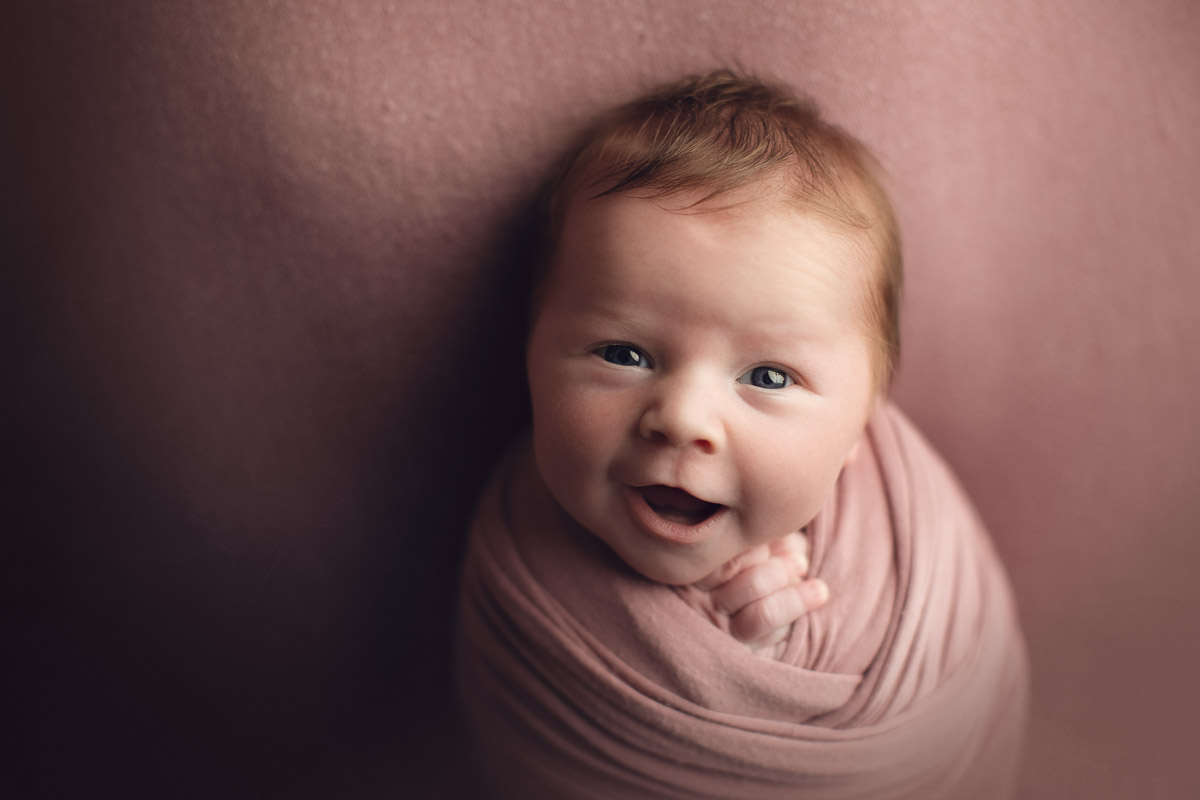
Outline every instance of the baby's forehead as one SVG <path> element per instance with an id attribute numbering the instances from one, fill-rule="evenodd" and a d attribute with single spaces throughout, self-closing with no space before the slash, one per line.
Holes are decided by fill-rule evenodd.
<path id="1" fill-rule="evenodd" d="M 578 189 L 567 198 L 565 213 L 557 233 L 554 255 L 573 244 L 575 239 L 594 237 L 607 225 L 618 224 L 622 215 L 637 217 L 639 234 L 653 239 L 658 229 L 666 230 L 674 225 L 676 216 L 707 223 L 718 232 L 748 226 L 764 229 L 771 225 L 802 229 L 813 236 L 833 239 L 843 244 L 847 257 L 838 265 L 847 278 L 875 275 L 880 256 L 874 246 L 871 213 L 830 207 L 829 203 L 796 194 L 783 181 L 757 182 L 718 192 L 706 187 L 690 188 L 661 193 L 645 189 L 610 194 Z M 648 206 L 665 213 L 644 213 Z"/>
<path id="2" fill-rule="evenodd" d="M 705 190 L 689 190 L 660 196 L 641 191 L 598 196 L 578 195 L 569 209 L 551 268 L 557 278 L 570 280 L 575 287 L 590 283 L 587 273 L 595 280 L 634 280 L 642 271 L 670 268 L 685 280 L 691 266 L 714 257 L 732 277 L 763 261 L 796 267 L 795 280 L 803 280 L 802 272 L 818 271 L 827 289 L 836 289 L 845 298 L 871 291 L 878 262 L 866 232 L 802 203 L 795 203 L 784 193 L 752 187 L 711 197 Z M 789 286 L 790 267 L 776 273 Z"/>

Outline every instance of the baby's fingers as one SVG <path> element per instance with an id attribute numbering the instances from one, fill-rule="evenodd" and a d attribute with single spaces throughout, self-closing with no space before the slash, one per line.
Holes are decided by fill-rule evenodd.
<path id="1" fill-rule="evenodd" d="M 762 544 L 744 551 L 719 567 L 711 573 L 693 585 L 704 591 L 710 591 L 724 584 L 738 574 L 755 567 L 771 559 L 773 555 L 770 545 Z"/>
<path id="2" fill-rule="evenodd" d="M 825 605 L 830 594 L 827 585 L 818 578 L 783 587 L 746 605 L 730 617 L 730 633 L 739 640 L 747 643 L 774 642 L 779 640 L 781 629 L 785 629 L 806 613 Z"/>
<path id="3" fill-rule="evenodd" d="M 731 616 L 748 605 L 792 584 L 798 583 L 808 570 L 808 562 L 803 552 L 793 552 L 783 556 L 778 556 L 743 569 L 724 583 L 711 590 L 712 605 L 718 610 Z"/>

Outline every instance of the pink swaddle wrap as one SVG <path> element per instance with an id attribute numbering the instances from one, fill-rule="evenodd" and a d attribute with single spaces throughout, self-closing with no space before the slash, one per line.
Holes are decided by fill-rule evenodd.
<path id="1" fill-rule="evenodd" d="M 489 778 L 501 795 L 528 798 L 1004 798 L 1012 795 L 1028 697 L 1028 666 L 1011 591 L 982 525 L 947 466 L 897 409 L 883 404 L 871 419 L 859 457 L 841 474 L 833 495 L 809 528 L 811 575 L 826 580 L 833 596 L 827 606 L 796 621 L 779 660 L 763 658 L 719 629 L 670 588 L 642 578 L 556 506 L 538 475 L 527 441 L 512 452 L 495 473 L 476 514 L 463 578 L 458 660 L 460 694 Z"/>

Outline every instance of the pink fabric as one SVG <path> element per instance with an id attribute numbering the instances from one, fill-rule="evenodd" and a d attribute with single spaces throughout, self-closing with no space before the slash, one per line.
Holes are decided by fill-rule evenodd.
<path id="1" fill-rule="evenodd" d="M 10 474 L 13 608 L 42 646 L 6 641 L 7 653 L 49 653 L 34 674 L 54 677 L 19 729 L 34 738 L 47 784 L 0 795 L 81 797 L 115 785 L 131 796 L 171 796 L 185 774 L 199 795 L 222 796 L 230 785 L 268 785 L 283 797 L 461 797 L 441 767 L 459 751 L 441 684 L 466 512 L 523 402 L 521 319 L 509 321 L 520 296 L 498 235 L 566 139 L 596 111 L 687 72 L 735 62 L 811 93 L 831 118 L 865 140 L 891 174 L 907 252 L 904 356 L 895 397 L 954 468 L 993 533 L 1019 599 L 1036 681 L 1020 797 L 1033 800 L 1199 797 L 1200 639 L 1200 490 L 1200 268 L 1200 5 L 1192 0 L 919 0 L 673 0 L 258 3 L 245 1 L 7 3 L 8 221 L 4 267 Z M 467 371 L 468 383 L 447 380 L 444 364 Z"/>
<path id="2" fill-rule="evenodd" d="M 1028 695 L 1027 659 L 1007 579 L 969 502 L 940 458 L 895 407 L 884 407 L 871 421 L 866 451 L 843 474 L 829 503 L 810 528 L 812 574 L 829 582 L 834 600 L 795 624 L 780 660 L 764 659 L 710 624 L 671 589 L 638 576 L 558 508 L 537 475 L 528 444 L 520 445 L 499 468 L 477 511 L 464 579 L 459 648 L 459 687 L 492 781 L 512 797 L 792 798 L 800 787 L 806 798 L 1004 798 L 1012 793 Z"/>

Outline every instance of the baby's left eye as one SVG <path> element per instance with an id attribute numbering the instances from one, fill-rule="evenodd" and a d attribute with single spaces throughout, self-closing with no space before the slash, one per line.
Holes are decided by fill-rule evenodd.
<path id="1" fill-rule="evenodd" d="M 772 389 L 781 389 L 793 384 L 794 380 L 791 376 L 781 370 L 771 367 L 756 367 L 749 371 L 739 378 L 738 382 L 755 386 L 759 388 Z"/>

